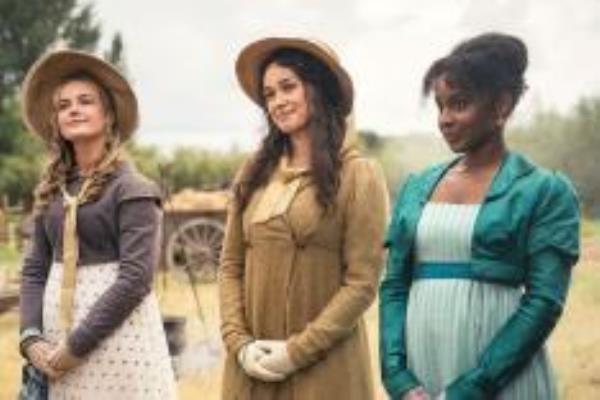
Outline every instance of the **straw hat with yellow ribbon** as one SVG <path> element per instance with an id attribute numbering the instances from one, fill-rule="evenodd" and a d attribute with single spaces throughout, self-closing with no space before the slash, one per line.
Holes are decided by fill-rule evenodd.
<path id="1" fill-rule="evenodd" d="M 107 91 L 115 114 L 113 127 L 118 135 L 121 143 L 131 137 L 138 125 L 138 108 L 136 96 L 128 82 L 115 67 L 94 55 L 74 50 L 62 50 L 49 53 L 41 57 L 28 71 L 22 87 L 22 105 L 23 119 L 29 130 L 38 135 L 47 143 L 53 140 L 54 130 L 52 120 L 56 117 L 53 102 L 54 94 L 58 86 L 71 77 L 81 74 L 87 74 Z M 77 194 L 71 195 L 63 185 L 61 189 L 65 211 L 63 235 L 63 276 L 61 290 L 61 323 L 65 332 L 69 331 L 73 324 L 73 312 L 77 262 L 78 262 L 77 212 L 80 205 L 85 200 L 87 191 L 92 185 L 94 177 L 85 177 Z M 96 170 L 102 170 L 118 158 L 119 152 L 118 147 L 105 157 Z"/>
<path id="2" fill-rule="evenodd" d="M 262 79 L 260 71 L 266 59 L 276 51 L 284 48 L 300 50 L 313 56 L 322 62 L 330 69 L 337 79 L 342 95 L 340 102 L 343 114 L 347 116 L 352 111 L 354 94 L 352 81 L 348 73 L 340 63 L 336 54 L 329 46 L 317 40 L 294 37 L 269 37 L 252 42 L 242 49 L 236 61 L 236 72 L 239 83 L 246 94 L 257 104 L 261 106 L 261 98 L 260 94 L 262 90 L 260 86 Z"/>
<path id="3" fill-rule="evenodd" d="M 130 85 L 120 72 L 112 65 L 98 57 L 88 53 L 74 50 L 59 50 L 44 55 L 31 67 L 25 78 L 22 89 L 22 105 L 23 119 L 29 130 L 40 136 L 44 141 L 48 142 L 52 140 L 53 130 L 51 121 L 54 117 L 53 96 L 56 88 L 68 77 L 80 73 L 85 73 L 91 76 L 108 91 L 115 113 L 115 128 L 118 132 L 120 141 L 124 142 L 133 134 L 138 124 L 138 105 L 136 97 Z"/>

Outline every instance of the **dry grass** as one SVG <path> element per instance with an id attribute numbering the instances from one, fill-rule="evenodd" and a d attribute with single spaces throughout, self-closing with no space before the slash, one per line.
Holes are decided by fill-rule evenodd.
<path id="1" fill-rule="evenodd" d="M 2 366 L 0 368 L 0 398 L 3 400 L 12 400 L 16 398 L 16 392 L 17 388 L 20 383 L 20 371 L 21 359 L 17 349 L 18 337 L 18 317 L 16 313 L 10 312 L 0 316 L 0 362 Z"/>
<path id="2" fill-rule="evenodd" d="M 572 400 L 600 398 L 600 319 L 597 314 L 600 307 L 600 234 L 590 234 L 584 241 L 584 252 L 582 261 L 576 269 L 572 288 L 566 311 L 550 342 L 550 349 L 559 379 L 562 398 Z M 199 286 L 198 291 L 206 325 L 200 324 L 195 307 L 193 297 L 188 286 L 184 283 L 169 278 L 165 290 L 160 277 L 157 284 L 157 292 L 160 296 L 162 309 L 165 314 L 175 314 L 187 317 L 187 335 L 190 348 L 198 349 L 199 343 L 218 343 L 218 304 L 216 287 L 212 285 Z M 0 400 L 11 400 L 15 398 L 19 383 L 20 359 L 16 350 L 18 319 L 16 311 L 0 315 Z M 200 370 L 196 364 L 203 356 L 192 351 L 185 354 L 189 371 L 178 382 L 180 399 L 196 399 L 215 400 L 220 398 L 220 373 L 222 366 L 221 358 L 215 358 L 214 365 Z M 376 308 L 372 307 L 367 314 L 373 350 L 373 364 L 376 382 L 378 382 L 376 343 L 377 337 L 377 317 Z M 378 399 L 385 399 L 382 388 L 378 387 Z M 209 350 L 216 351 L 213 347 L 208 346 Z"/>
<path id="3" fill-rule="evenodd" d="M 600 399 L 600 320 L 598 312 L 600 305 L 600 235 L 584 239 L 584 252 L 582 262 L 576 267 L 575 275 L 564 315 L 551 338 L 550 347 L 552 357 L 559 379 L 561 397 L 565 399 Z"/>

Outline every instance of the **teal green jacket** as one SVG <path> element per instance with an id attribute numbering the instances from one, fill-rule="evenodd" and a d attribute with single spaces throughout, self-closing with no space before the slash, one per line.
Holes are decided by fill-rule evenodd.
<path id="1" fill-rule="evenodd" d="M 488 191 L 476 219 L 472 241 L 472 256 L 470 266 L 474 279 L 525 288 L 518 309 L 497 333 L 480 357 L 477 366 L 465 372 L 446 388 L 446 399 L 451 400 L 492 399 L 526 366 L 544 343 L 561 315 L 570 281 L 571 267 L 578 261 L 580 215 L 577 197 L 572 186 L 565 176 L 538 167 L 518 153 L 508 152 Z M 436 166 L 408 179 L 397 197 L 386 242 L 389 251 L 387 269 L 380 288 L 380 349 L 382 380 L 392 399 L 398 399 L 410 389 L 421 384 L 407 366 L 407 350 L 405 346 L 405 327 L 407 303 L 414 266 L 414 246 L 416 229 L 424 206 L 443 175 L 459 158 L 451 162 Z"/>

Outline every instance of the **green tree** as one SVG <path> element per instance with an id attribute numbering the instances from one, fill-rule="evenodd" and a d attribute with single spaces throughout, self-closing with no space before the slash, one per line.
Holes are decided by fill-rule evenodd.
<path id="1" fill-rule="evenodd" d="M 385 139 L 381 136 L 375 131 L 368 129 L 361 129 L 357 131 L 359 142 L 364 149 L 366 153 L 375 155 L 379 153 L 382 149 L 385 143 Z"/>
<path id="2" fill-rule="evenodd" d="M 99 24 L 93 20 L 92 5 L 87 5 L 80 8 L 75 0 L 0 0 L 0 52 L 0 94 L 2 100 L 0 106 L 4 106 L 6 100 L 12 97 L 16 88 L 22 80 L 24 75 L 33 62 L 51 46 L 60 41 L 70 47 L 89 50 L 95 49 L 100 33 Z"/>
<path id="3" fill-rule="evenodd" d="M 83 5 L 74 0 L 0 0 L 0 193 L 7 193 L 11 202 L 19 200 L 26 194 L 30 194 L 39 172 L 41 165 L 42 146 L 30 135 L 25 134 L 25 129 L 21 123 L 18 107 L 17 92 L 26 72 L 35 61 L 50 48 L 57 45 L 89 51 L 95 51 L 101 32 L 100 24 L 96 21 L 91 3 Z M 117 33 L 113 39 L 111 49 L 106 53 L 106 57 L 117 65 L 123 65 L 123 44 L 121 36 Z"/>
<path id="4" fill-rule="evenodd" d="M 26 131 L 19 118 L 18 107 L 15 97 L 8 102 L 3 114 L 0 114 L 0 195 L 6 195 L 11 204 L 23 199 L 27 204 L 31 204 L 32 192 L 38 179 L 42 167 L 45 160 L 44 151 L 42 142 Z"/>
<path id="5" fill-rule="evenodd" d="M 231 184 L 231 180 L 245 157 L 243 153 L 234 152 L 226 153 L 221 153 L 198 149 L 178 148 L 173 154 L 168 163 L 166 180 L 171 186 L 171 191 L 176 192 L 186 187 L 196 188 L 202 190 L 208 190 L 227 187 Z"/>
<path id="6" fill-rule="evenodd" d="M 179 147 L 170 155 L 161 154 L 156 146 L 139 144 L 131 141 L 126 147 L 130 158 L 135 164 L 139 171 L 149 178 L 160 184 L 165 194 L 175 193 L 185 188 L 190 188 L 198 190 L 211 190 L 229 187 L 234 176 L 247 154 L 235 151 L 227 152 L 215 152 L 197 148 Z"/>
<path id="7" fill-rule="evenodd" d="M 597 177 L 597 158 L 600 153 L 600 97 L 594 98 L 583 98 L 578 103 L 568 114 L 562 115 L 552 111 L 539 112 L 529 124 L 511 129 L 508 138 L 511 146 L 525 153 L 539 163 L 551 169 L 562 171 L 570 177 L 575 185 L 581 200 L 584 210 L 591 216 L 600 217 L 600 181 Z"/>
<path id="8" fill-rule="evenodd" d="M 158 183 L 160 183 L 162 179 L 163 171 L 160 169 L 169 162 L 166 157 L 160 154 L 157 147 L 150 145 L 142 145 L 132 140 L 127 143 L 126 147 L 130 160 L 135 164 L 137 168 L 142 174 Z"/>
<path id="9" fill-rule="evenodd" d="M 124 45 L 123 40 L 121 35 L 118 31 L 112 38 L 110 49 L 104 53 L 104 58 L 111 63 L 119 68 L 124 73 L 126 72 L 126 68 L 124 56 Z"/>
<path id="10" fill-rule="evenodd" d="M 586 211 L 596 217 L 600 217 L 600 179 L 598 179 L 598 157 L 600 153 L 600 98 L 584 98 L 579 102 L 574 111 L 574 115 L 568 119 L 563 149 L 561 156 L 561 166 L 571 177 L 577 187 L 579 196 Z"/>

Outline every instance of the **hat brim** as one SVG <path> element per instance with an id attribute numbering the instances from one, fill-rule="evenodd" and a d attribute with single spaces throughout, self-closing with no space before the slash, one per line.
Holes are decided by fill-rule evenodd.
<path id="1" fill-rule="evenodd" d="M 115 123 L 122 142 L 128 140 L 137 128 L 139 119 L 137 99 L 130 85 L 120 72 L 110 64 L 91 54 L 73 50 L 63 50 L 50 53 L 40 58 L 30 69 L 24 81 L 21 94 L 23 118 L 28 129 L 40 136 L 44 140 L 49 142 L 52 138 L 52 121 L 54 110 L 53 103 L 53 96 L 56 89 L 66 77 L 79 72 L 83 72 L 90 75 L 108 90 L 111 96 L 115 110 Z"/>
<path id="2" fill-rule="evenodd" d="M 284 48 L 297 49 L 308 53 L 323 62 L 333 73 L 336 77 L 343 97 L 340 102 L 343 114 L 346 116 L 351 113 L 353 106 L 354 93 L 352 81 L 348 73 L 342 66 L 332 50 L 325 45 L 316 41 L 302 38 L 270 37 L 253 42 L 246 46 L 240 53 L 236 62 L 236 74 L 243 91 L 257 104 L 261 107 L 261 84 L 260 69 L 266 59 L 275 51 Z"/>

